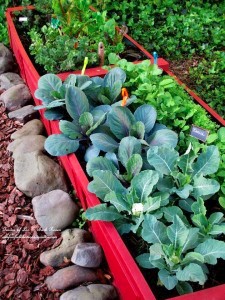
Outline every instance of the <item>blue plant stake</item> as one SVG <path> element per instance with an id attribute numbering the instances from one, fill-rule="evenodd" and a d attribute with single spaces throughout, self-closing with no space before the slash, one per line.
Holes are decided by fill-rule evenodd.
<path id="1" fill-rule="evenodd" d="M 153 63 L 157 65 L 158 57 L 158 56 L 157 52 L 153 52 L 154 63 L 153 61 Z"/>

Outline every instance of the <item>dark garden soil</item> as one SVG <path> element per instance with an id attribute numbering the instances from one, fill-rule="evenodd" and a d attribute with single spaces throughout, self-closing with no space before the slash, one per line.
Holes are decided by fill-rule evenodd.
<path id="1" fill-rule="evenodd" d="M 31 199 L 27 197 L 16 188 L 14 180 L 13 169 L 13 160 L 6 148 L 11 141 L 10 137 L 12 133 L 22 126 L 19 122 L 8 119 L 4 107 L 0 105 L 0 218 L 0 255 L 1 259 L 0 266 L 0 300 L 11 299 L 35 300 L 46 299 L 59 299 L 61 292 L 49 292 L 44 283 L 46 276 L 51 275 L 56 271 L 51 266 L 45 267 L 39 263 L 39 255 L 44 251 L 52 247 L 56 247 L 61 242 L 61 238 L 48 238 L 39 230 L 39 226 L 34 218 L 32 208 Z"/>
<path id="2" fill-rule="evenodd" d="M 202 59 L 203 58 L 199 56 L 195 56 L 190 59 L 176 60 L 170 61 L 168 60 L 170 68 L 171 71 L 189 88 L 193 90 L 196 88 L 195 84 L 191 79 L 189 73 L 189 69 L 195 67 L 197 67 L 199 63 Z"/>

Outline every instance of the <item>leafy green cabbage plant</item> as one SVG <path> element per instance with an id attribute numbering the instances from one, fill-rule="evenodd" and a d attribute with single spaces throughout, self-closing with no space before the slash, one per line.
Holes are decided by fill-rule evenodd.
<path id="1" fill-rule="evenodd" d="M 208 140 L 208 144 L 212 144 L 213 143 L 217 145 L 219 149 L 221 154 L 221 158 L 220 165 L 218 171 L 214 176 L 214 178 L 218 180 L 220 182 L 221 188 L 220 192 L 219 193 L 219 202 L 221 206 L 225 209 L 225 184 L 224 180 L 225 174 L 225 127 L 221 127 L 217 132 L 218 133 L 213 133 L 210 135 L 209 136 Z"/>
<path id="2" fill-rule="evenodd" d="M 154 108 L 149 105 L 145 104 L 140 106 L 135 110 L 134 114 L 126 107 L 116 106 L 111 109 L 107 116 L 106 126 L 110 130 L 106 130 L 106 127 L 100 127 L 97 133 L 91 134 L 90 138 L 94 146 L 100 150 L 106 152 L 117 152 L 119 145 L 120 141 L 125 137 L 132 136 L 137 138 L 141 143 L 143 149 L 146 150 L 150 147 L 153 146 L 165 144 L 174 147 L 177 145 L 178 138 L 176 133 L 168 129 L 164 126 L 160 124 L 155 124 L 156 118 L 156 112 Z"/>
<path id="3" fill-rule="evenodd" d="M 96 77 L 91 77 L 84 75 L 76 75 L 72 74 L 68 76 L 64 82 L 57 76 L 53 74 L 48 74 L 44 75 L 39 79 L 38 84 L 38 88 L 35 92 L 35 97 L 42 101 L 42 105 L 35 108 L 38 109 L 45 109 L 44 117 L 50 120 L 54 120 L 61 119 L 66 117 L 70 118 L 66 112 L 66 95 L 69 87 L 76 87 L 83 91 L 88 99 L 91 107 L 93 107 L 101 104 L 106 105 L 113 105 L 111 104 L 120 105 L 122 102 L 115 103 L 119 100 L 122 86 L 126 79 L 126 73 L 122 69 L 118 68 L 114 68 L 108 72 L 104 78 Z M 135 96 L 127 99 L 127 105 L 128 105 L 135 100 Z"/>
<path id="4" fill-rule="evenodd" d="M 225 224 L 224 222 L 217 225 L 212 225 L 217 221 L 223 219 L 224 220 L 223 214 L 215 213 L 207 220 L 212 227 L 220 227 L 220 230 L 211 231 L 212 236 L 208 236 L 203 239 L 199 228 L 191 226 L 190 224 L 186 223 L 176 213 L 170 221 L 172 224 L 167 226 L 153 215 L 148 214 L 144 216 L 143 227 L 141 235 L 144 240 L 150 244 L 149 253 L 143 253 L 137 257 L 137 261 L 142 267 L 151 269 L 156 267 L 158 270 L 159 284 L 164 286 L 169 290 L 176 288 L 179 294 L 183 294 L 193 292 L 192 285 L 188 282 L 196 282 L 203 286 L 208 278 L 209 272 L 207 265 L 215 265 L 220 258 L 225 259 L 225 242 L 217 240 L 214 234 L 219 235 L 225 232 L 224 228 Z M 192 205 L 194 211 L 196 212 L 196 209 L 201 210 L 201 202 L 197 202 Z"/>
<path id="5" fill-rule="evenodd" d="M 130 186 L 126 188 L 110 170 L 100 170 L 96 169 L 92 174 L 94 179 L 88 186 L 89 191 L 96 194 L 99 198 L 103 200 L 104 204 L 100 204 L 92 208 L 86 209 L 85 216 L 90 220 L 95 220 L 116 221 L 115 224 L 120 234 L 126 233 L 130 231 L 137 232 L 143 220 L 144 213 L 155 212 L 162 206 L 168 204 L 168 193 L 154 193 L 153 191 L 159 178 L 158 172 L 151 170 L 146 170 L 142 171 L 131 180 Z"/>
<path id="6" fill-rule="evenodd" d="M 218 182 L 214 179 L 209 179 L 204 176 L 214 174 L 218 169 L 220 160 L 218 148 L 215 146 L 208 146 L 204 152 L 197 156 L 190 146 L 184 155 L 179 156 L 179 153 L 174 149 L 163 146 L 164 147 L 153 147 L 148 150 L 147 157 L 149 163 L 160 175 L 160 180 L 158 184 L 158 190 L 165 192 L 170 192 L 171 194 L 175 194 L 182 200 L 181 204 L 184 208 L 193 202 L 190 198 L 198 199 L 196 198 L 200 197 L 207 199 L 209 198 L 219 190 L 220 186 Z"/>
<path id="7" fill-rule="evenodd" d="M 136 184 L 142 183 L 145 188 L 149 187 L 154 183 L 154 190 L 152 186 L 147 197 L 152 197 L 151 192 L 166 197 L 163 201 L 163 205 L 175 205 L 177 202 L 183 210 L 190 212 L 192 204 L 200 197 L 208 199 L 219 190 L 220 186 L 216 180 L 204 177 L 216 172 L 218 168 L 220 159 L 217 147 L 213 146 L 207 147 L 206 151 L 202 153 L 197 157 L 190 148 L 185 154 L 180 156 L 176 150 L 168 146 L 151 146 L 147 152 L 147 160 L 149 164 L 147 169 L 142 171 L 143 163 L 141 156 L 141 148 L 137 139 L 128 137 L 121 140 L 119 147 L 117 163 L 121 162 L 126 171 L 124 175 L 119 174 L 119 168 L 106 158 L 95 158 L 89 161 L 87 165 L 87 173 L 95 178 L 89 185 L 89 191 L 93 192 L 104 201 L 109 202 L 113 207 L 113 211 L 118 207 L 114 205 L 117 198 L 117 203 L 123 202 L 123 194 L 126 194 L 133 190 L 137 189 Z M 108 221 L 112 221 L 110 214 L 108 212 L 111 208 L 103 204 L 87 210 L 85 215 L 92 220 L 96 218 Z M 129 204 L 128 214 L 131 214 L 132 204 L 139 203 L 146 207 L 142 209 L 141 213 L 149 212 L 145 203 L 146 198 L 140 197 L 140 192 L 136 198 L 129 203 L 130 198 L 127 200 Z M 117 190 L 117 182 L 126 186 L 128 181 L 130 181 L 130 187 L 128 184 L 128 190 Z M 160 202 L 158 197 L 156 202 L 148 202 L 156 205 L 156 209 L 160 208 Z M 146 172 L 152 173 L 155 168 L 154 179 L 149 174 L 142 178 Z M 112 191 L 114 192 L 112 200 L 108 194 Z M 143 187 L 143 195 L 145 195 Z M 98 213 L 95 214 L 96 209 Z M 117 213 L 122 211 L 120 209 Z"/>
<path id="8" fill-rule="evenodd" d="M 147 105 L 143 105 L 137 109 L 133 115 L 127 107 L 121 107 L 121 101 L 117 101 L 121 92 L 122 85 L 126 78 L 126 73 L 119 68 L 114 68 L 103 79 L 98 77 L 90 78 L 88 76 L 76 75 L 70 75 L 64 83 L 56 75 L 48 74 L 41 77 L 38 83 L 38 88 L 35 93 L 35 97 L 42 99 L 43 105 L 36 108 L 39 109 L 46 108 L 45 117 L 49 119 L 65 119 L 59 121 L 59 127 L 62 133 L 49 136 L 45 143 L 45 149 L 52 155 L 58 156 L 68 154 L 77 151 L 81 144 L 87 149 L 85 157 L 86 160 L 94 156 L 98 156 L 100 151 L 111 152 L 115 152 L 121 139 L 126 136 L 133 136 L 139 139 L 145 148 L 151 145 L 160 145 L 164 143 L 176 146 L 177 142 L 177 135 L 170 130 L 154 127 L 156 118 L 156 112 L 153 107 Z M 127 105 L 132 102 L 134 97 L 127 100 Z M 99 102 L 104 104 L 97 105 Z"/>
<path id="9" fill-rule="evenodd" d="M 203 199 L 207 199 L 217 192 L 220 186 L 216 180 L 206 178 L 206 176 L 216 172 L 220 161 L 218 149 L 214 146 L 207 147 L 198 157 L 191 147 L 180 157 L 178 152 L 171 147 L 155 146 L 148 149 L 147 156 L 150 169 L 142 170 L 142 161 L 140 157 L 140 148 L 134 139 L 132 148 L 128 138 L 120 143 L 117 162 L 122 162 L 127 174 L 121 176 L 118 166 L 116 167 L 113 162 L 104 157 L 94 158 L 87 163 L 87 171 L 89 175 L 95 177 L 88 187 L 89 191 L 95 193 L 104 203 L 86 210 L 85 217 L 91 220 L 98 220 L 113 221 L 118 230 L 122 234 L 132 231 L 142 238 L 149 246 L 149 253 L 143 253 L 136 258 L 141 267 L 150 269 L 154 268 L 158 269 L 159 284 L 170 290 L 176 287 L 177 291 L 181 294 L 191 292 L 193 288 L 189 282 L 196 282 L 202 285 L 206 282 L 209 273 L 207 264 L 215 265 L 219 258 L 225 259 L 225 242 L 217 240 L 225 231 L 224 215 L 219 212 L 208 214 Z M 127 178 L 132 178 L 128 184 Z"/>

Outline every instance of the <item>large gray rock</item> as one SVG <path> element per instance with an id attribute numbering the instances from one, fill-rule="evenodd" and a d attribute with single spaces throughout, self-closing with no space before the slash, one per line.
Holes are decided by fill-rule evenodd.
<path id="1" fill-rule="evenodd" d="M 32 199 L 33 208 L 35 217 L 38 223 L 47 235 L 52 235 L 55 233 L 51 229 L 60 231 L 68 226 L 72 224 L 79 212 L 79 208 L 78 207 L 71 198 L 68 193 L 61 190 L 54 190 L 47 193 L 36 197 Z"/>
<path id="2" fill-rule="evenodd" d="M 102 261 L 103 255 L 103 253 L 100 245 L 96 243 L 79 243 L 81 244 L 77 244 L 72 257 L 71 260 L 74 264 L 84 267 L 92 268 L 96 268 L 99 267 Z"/>
<path id="3" fill-rule="evenodd" d="M 36 119 L 33 120 L 28 122 L 20 129 L 15 132 L 11 135 L 11 139 L 14 140 L 20 138 L 24 136 L 31 135 L 40 135 L 42 134 L 44 130 L 44 126 L 40 120 Z"/>
<path id="4" fill-rule="evenodd" d="M 47 138 L 41 135 L 28 135 L 17 139 L 10 143 L 7 148 L 8 151 L 13 152 L 13 158 L 16 158 L 16 156 L 20 156 L 26 153 L 37 151 L 41 152 L 44 151 L 44 144 L 46 139 Z"/>
<path id="5" fill-rule="evenodd" d="M 7 48 L 1 43 L 0 44 L 0 74 L 10 71 L 15 67 L 13 56 L 10 50 Z"/>
<path id="6" fill-rule="evenodd" d="M 66 292 L 64 293 L 60 296 L 60 300 L 113 300 L 118 299 L 118 296 L 116 290 L 113 285 L 97 284 L 91 284 L 87 286 L 81 286 L 74 289 Z"/>
<path id="7" fill-rule="evenodd" d="M 36 119 L 38 116 L 38 112 L 35 110 L 33 105 L 27 105 L 17 110 L 13 111 L 8 114 L 8 116 L 10 119 L 14 119 L 20 121 L 21 123 L 25 123 L 33 119 Z"/>
<path id="8" fill-rule="evenodd" d="M 18 189 L 28 196 L 33 197 L 38 196 L 56 189 L 67 191 L 67 187 L 62 168 L 53 160 L 46 155 L 42 154 L 38 151 L 27 153 L 21 156 L 17 156 L 14 162 L 14 171 L 15 183 Z"/>
<path id="9" fill-rule="evenodd" d="M 23 79 L 17 74 L 16 73 L 8 72 L 7 73 L 1 74 L 0 77 L 0 89 L 7 90 L 13 86 L 16 85 L 24 83 Z"/>
<path id="10" fill-rule="evenodd" d="M 59 289 L 65 289 L 77 286 L 82 283 L 87 282 L 93 282 L 97 280 L 97 276 L 95 272 L 92 270 L 85 268 L 83 268 L 79 266 L 73 265 L 59 270 L 51 276 L 47 277 L 45 281 L 45 282 L 50 290 Z"/>
<path id="11" fill-rule="evenodd" d="M 90 234 L 86 231 L 81 229 L 75 228 L 73 229 L 67 229 L 63 231 L 61 235 L 63 239 L 62 243 L 57 247 L 55 248 L 41 253 L 40 258 L 41 263 L 45 265 L 46 266 L 51 265 L 49 266 L 57 267 L 61 265 L 64 261 L 64 258 L 69 259 L 71 259 L 71 257 L 77 244 L 79 243 L 86 242 L 90 240 Z"/>
<path id="12" fill-rule="evenodd" d="M 14 86 L 13 86 L 0 95 L 0 99 L 4 104 L 8 111 L 13 111 L 18 109 L 26 105 L 32 98 L 32 97 L 28 88 L 25 84 L 19 84 Z"/>

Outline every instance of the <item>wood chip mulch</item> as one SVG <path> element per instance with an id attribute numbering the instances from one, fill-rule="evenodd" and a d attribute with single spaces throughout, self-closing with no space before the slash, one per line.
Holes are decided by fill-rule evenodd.
<path id="1" fill-rule="evenodd" d="M 50 292 L 44 284 L 45 276 L 52 275 L 56 270 L 49 266 L 45 267 L 39 261 L 39 257 L 42 252 L 59 245 L 62 238 L 47 238 L 40 230 L 39 226 L 34 218 L 32 208 L 31 199 L 18 190 L 15 185 L 13 171 L 13 160 L 10 154 L 7 150 L 7 146 L 11 142 L 10 137 L 12 133 L 20 128 L 23 125 L 17 121 L 13 121 L 8 118 L 4 107 L 0 104 L 0 229 L 1 227 L 0 236 L 0 300 L 11 299 L 33 300 L 48 299 L 59 299 L 60 291 Z"/>

